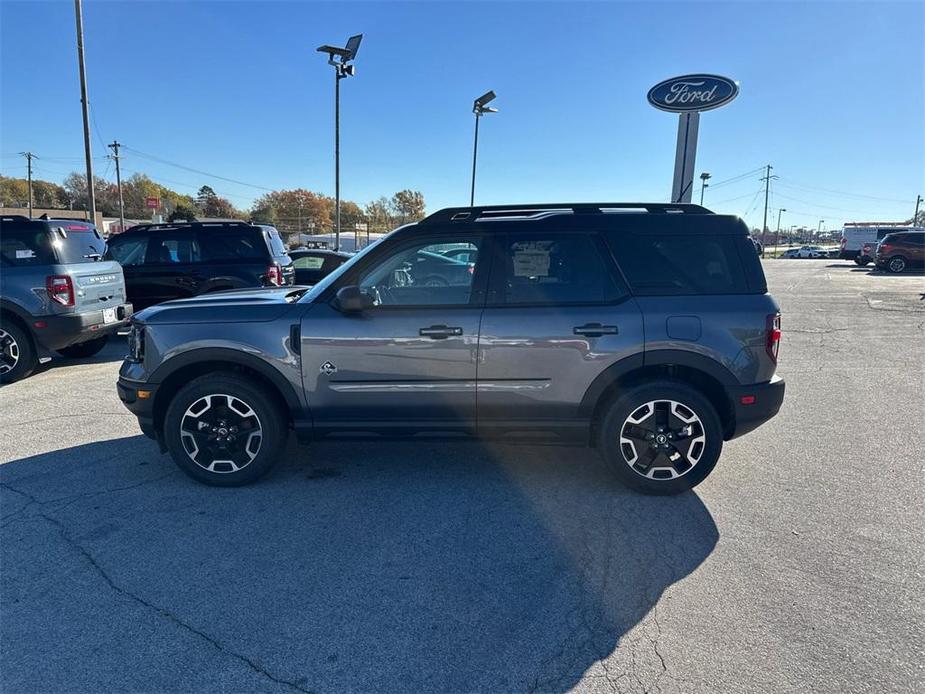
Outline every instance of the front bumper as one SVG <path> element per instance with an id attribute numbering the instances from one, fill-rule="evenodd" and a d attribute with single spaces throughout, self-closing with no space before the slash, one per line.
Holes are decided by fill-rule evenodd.
<path id="1" fill-rule="evenodd" d="M 775 375 L 769 382 L 745 386 L 727 387 L 726 391 L 734 410 L 735 421 L 731 431 L 727 433 L 726 440 L 736 438 L 752 431 L 776 415 L 780 409 L 783 401 L 785 389 L 785 379 Z"/>
<path id="2" fill-rule="evenodd" d="M 127 409 L 138 418 L 139 425 L 142 431 L 147 437 L 158 440 L 154 419 L 154 413 L 153 409 L 157 386 L 150 384 L 133 381 L 120 377 L 117 382 L 117 391 L 119 398 Z"/>
<path id="3" fill-rule="evenodd" d="M 117 321 L 105 324 L 102 310 L 94 310 L 81 313 L 54 315 L 36 317 L 31 324 L 32 331 L 40 345 L 50 351 L 56 350 L 111 334 L 127 325 L 132 315 L 133 307 L 130 302 L 116 306 Z"/>

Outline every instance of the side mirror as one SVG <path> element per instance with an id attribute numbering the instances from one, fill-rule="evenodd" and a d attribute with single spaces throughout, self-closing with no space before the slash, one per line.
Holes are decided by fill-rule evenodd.
<path id="1" fill-rule="evenodd" d="M 371 301 L 361 290 L 358 286 L 345 286 L 338 290 L 335 297 L 335 308 L 344 313 L 356 313 L 361 312 L 372 305 Z"/>

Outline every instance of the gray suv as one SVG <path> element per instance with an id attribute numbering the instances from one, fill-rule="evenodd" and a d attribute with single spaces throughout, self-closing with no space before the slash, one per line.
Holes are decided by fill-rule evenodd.
<path id="1" fill-rule="evenodd" d="M 626 484 L 645 493 L 670 494 L 693 488 L 711 472 L 726 440 L 745 434 L 775 415 L 783 402 L 784 381 L 775 375 L 780 333 L 780 308 L 770 295 L 746 226 L 738 217 L 715 215 L 700 206 L 638 203 L 581 203 L 443 209 L 363 250 L 315 286 L 240 290 L 170 302 L 136 314 L 118 385 L 119 396 L 147 433 L 193 478 L 211 485 L 241 485 L 264 475 L 282 451 L 291 428 L 302 443 L 329 437 L 474 437 L 513 441 L 596 446 L 616 475 Z"/>
<path id="2" fill-rule="evenodd" d="M 65 356 L 79 358 L 92 356 L 102 349 L 108 336 L 127 323 L 133 308 L 127 301 L 123 273 L 118 263 L 104 259 L 106 243 L 93 224 L 67 219 L 33 219 L 23 216 L 3 216 L 0 220 L 0 382 L 11 382 L 28 376 L 42 360 L 57 352 Z"/>

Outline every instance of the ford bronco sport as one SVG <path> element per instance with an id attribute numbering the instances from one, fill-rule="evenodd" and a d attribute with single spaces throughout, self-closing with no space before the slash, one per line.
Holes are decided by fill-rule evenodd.
<path id="1" fill-rule="evenodd" d="M 695 487 L 714 469 L 725 441 L 751 431 L 778 412 L 785 384 L 775 373 L 781 332 L 779 307 L 767 291 L 765 278 L 745 224 L 738 217 L 717 215 L 691 204 L 582 203 L 449 208 L 402 228 L 358 254 L 310 289 L 285 287 L 234 291 L 169 302 L 136 314 L 118 384 L 118 394 L 148 436 L 157 440 L 189 476 L 211 485 L 241 485 L 265 474 L 282 451 L 291 428 L 302 443 L 331 436 L 465 436 L 596 446 L 617 477 L 642 493 L 673 494 Z M 420 257 L 467 249 L 464 271 L 431 263 L 426 282 L 414 270 Z"/>
<path id="2" fill-rule="evenodd" d="M 106 244 L 94 225 L 84 221 L 69 219 L 33 219 L 19 215 L 0 217 L 0 382 L 10 382 L 27 377 L 41 361 L 55 351 L 67 357 L 84 358 L 92 356 L 101 350 L 110 334 L 123 327 L 132 312 L 132 305 L 126 302 L 126 291 L 121 267 L 115 262 L 105 260 Z"/>

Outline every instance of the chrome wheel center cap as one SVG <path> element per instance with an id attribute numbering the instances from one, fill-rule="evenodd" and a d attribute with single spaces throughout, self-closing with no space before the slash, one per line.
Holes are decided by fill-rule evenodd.
<path id="1" fill-rule="evenodd" d="M 667 438 L 665 434 L 660 434 L 656 437 L 656 441 L 660 444 L 663 444 L 667 442 Z"/>

